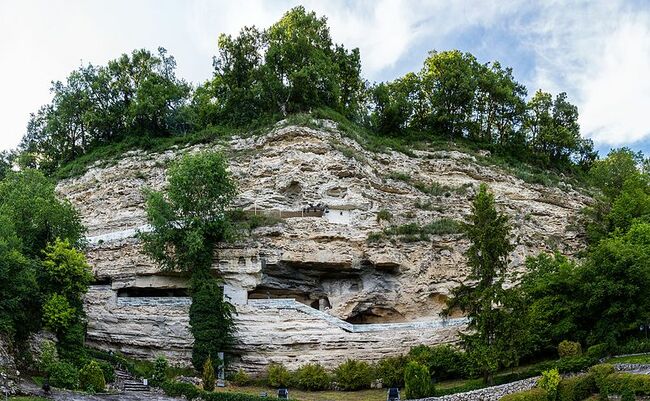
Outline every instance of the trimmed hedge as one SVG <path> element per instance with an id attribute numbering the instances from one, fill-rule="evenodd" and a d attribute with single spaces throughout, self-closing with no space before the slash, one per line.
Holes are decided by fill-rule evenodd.
<path id="1" fill-rule="evenodd" d="M 581 401 L 587 398 L 592 394 L 596 392 L 596 387 L 594 377 L 592 373 L 584 375 L 562 379 L 558 387 L 557 398 L 558 401 Z"/>
<path id="2" fill-rule="evenodd" d="M 650 375 L 623 373 L 614 373 L 605 377 L 601 383 L 602 387 L 600 388 L 601 392 L 604 390 L 610 394 L 621 394 L 626 390 L 632 390 L 637 395 L 650 395 Z"/>
<path id="3" fill-rule="evenodd" d="M 505 396 L 500 399 L 500 401 L 548 401 L 547 395 L 546 391 L 540 388 L 534 388 L 527 391 L 510 394 Z"/>
<path id="4" fill-rule="evenodd" d="M 210 392 L 204 391 L 190 383 L 185 383 L 170 381 L 163 383 L 162 388 L 166 395 L 173 397 L 179 397 L 184 396 L 189 401 L 200 398 L 204 401 L 268 401 L 268 398 L 265 398 L 243 393 L 229 392 Z"/>

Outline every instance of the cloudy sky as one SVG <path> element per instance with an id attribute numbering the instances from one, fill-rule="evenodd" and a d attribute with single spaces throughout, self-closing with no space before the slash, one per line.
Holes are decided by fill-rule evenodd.
<path id="1" fill-rule="evenodd" d="M 360 47 L 364 75 L 371 81 L 389 80 L 420 67 L 429 50 L 458 49 L 474 53 L 481 62 L 496 60 L 514 68 L 515 77 L 527 86 L 531 95 L 538 87 L 553 93 L 564 91 L 579 108 L 582 133 L 594 139 L 602 154 L 611 147 L 628 146 L 650 154 L 650 123 L 646 120 L 650 110 L 650 2 L 646 0 L 611 0 L 589 1 L 547 0 L 536 2 L 513 0 L 327 0 L 317 1 L 267 0 L 175 0 L 113 0 L 109 1 L 73 0 L 0 0 L 0 149 L 15 148 L 24 132 L 29 114 L 50 100 L 49 89 L 51 80 L 63 80 L 69 72 L 84 63 L 101 64 L 135 48 L 165 47 L 178 60 L 178 75 L 198 84 L 212 74 L 211 58 L 216 52 L 218 33 L 237 33 L 243 25 L 269 26 L 293 5 L 301 4 L 328 18 L 333 38 L 349 47 Z"/>

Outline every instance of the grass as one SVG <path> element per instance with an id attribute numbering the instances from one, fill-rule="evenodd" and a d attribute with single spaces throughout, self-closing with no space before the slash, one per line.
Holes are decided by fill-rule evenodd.
<path id="1" fill-rule="evenodd" d="M 606 362 L 610 363 L 617 363 L 640 364 L 650 364 L 650 355 L 635 355 L 633 356 L 629 356 L 613 357 Z"/>
<path id="2" fill-rule="evenodd" d="M 386 228 L 381 232 L 376 232 L 368 234 L 367 242 L 371 243 L 378 242 L 385 238 L 396 237 L 399 241 L 408 242 L 428 241 L 432 235 L 459 234 L 462 230 L 461 223 L 455 220 L 447 218 L 442 218 L 431 222 L 425 225 L 421 225 L 417 223 L 410 223 L 399 225 L 394 225 Z"/>
<path id="3" fill-rule="evenodd" d="M 370 389 L 351 392 L 337 391 L 305 391 L 289 388 L 289 395 L 291 399 L 297 399 L 301 401 L 385 401 L 387 389 Z M 254 386 L 246 386 L 244 387 L 229 387 L 216 389 L 217 391 L 236 392 L 241 392 L 254 395 L 259 395 L 263 392 L 266 392 L 270 398 L 276 398 L 278 390 L 270 387 Z"/>

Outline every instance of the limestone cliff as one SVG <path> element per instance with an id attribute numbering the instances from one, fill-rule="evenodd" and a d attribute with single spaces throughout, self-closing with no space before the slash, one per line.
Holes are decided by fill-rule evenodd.
<path id="1" fill-rule="evenodd" d="M 177 363 L 187 363 L 192 339 L 188 330 L 188 300 L 183 292 L 185 281 L 180 277 L 160 275 L 156 266 L 142 254 L 134 232 L 146 228 L 142 189 L 164 187 L 166 165 L 184 153 L 214 148 L 227 154 L 240 191 L 235 205 L 250 212 L 279 217 L 274 225 L 256 228 L 248 238 L 219 250 L 214 266 L 225 279 L 227 293 L 238 307 L 238 364 L 254 372 L 272 360 L 286 363 L 291 367 L 315 361 L 331 366 L 349 357 L 371 360 L 406 351 L 411 345 L 454 341 L 463 319 L 441 321 L 438 315 L 451 288 L 464 281 L 468 273 L 463 254 L 469 244 L 458 234 L 432 229 L 431 235 L 400 235 L 393 227 L 416 222 L 410 228 L 461 221 L 469 212 L 470 200 L 481 182 L 487 183 L 495 194 L 498 206 L 510 216 L 516 247 L 511 256 L 512 267 L 521 269 L 527 256 L 555 249 L 570 255 L 582 248 L 582 238 L 572 228 L 577 212 L 591 200 L 566 184 L 553 188 L 529 184 L 470 155 L 456 151 L 414 151 L 411 156 L 396 152 L 372 153 L 335 129 L 332 123 L 324 122 L 322 130 L 282 125 L 264 135 L 237 138 L 215 145 L 201 145 L 154 154 L 135 151 L 109 165 L 91 167 L 82 177 L 61 181 L 57 190 L 77 207 L 88 229 L 89 245 L 87 255 L 98 279 L 86 298 L 90 343 L 146 357 L 164 352 Z M 376 235 L 385 230 L 396 235 Z"/>

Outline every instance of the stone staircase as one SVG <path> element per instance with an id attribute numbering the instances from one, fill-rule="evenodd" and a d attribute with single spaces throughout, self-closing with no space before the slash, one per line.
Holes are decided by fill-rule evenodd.
<path id="1" fill-rule="evenodd" d="M 123 391 L 132 392 L 145 392 L 150 390 L 150 386 L 146 385 L 140 380 L 135 379 L 129 372 L 122 370 L 116 370 L 115 373 L 116 377 L 116 381 L 117 387 Z"/>

